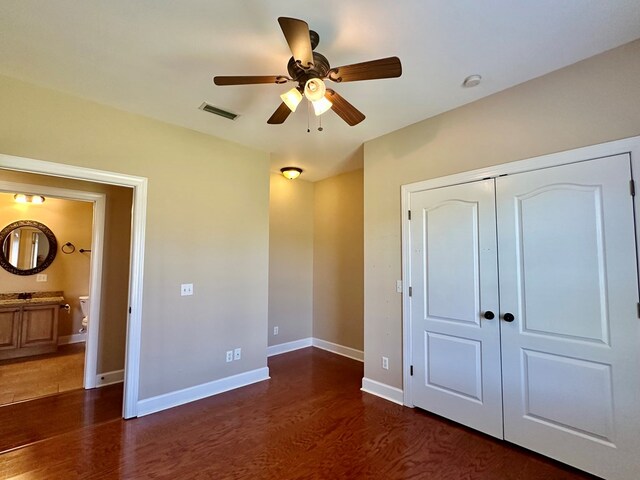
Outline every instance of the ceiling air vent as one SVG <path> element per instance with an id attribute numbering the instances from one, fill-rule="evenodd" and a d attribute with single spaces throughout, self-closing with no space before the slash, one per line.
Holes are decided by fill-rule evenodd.
<path id="1" fill-rule="evenodd" d="M 239 115 L 221 109 L 204 102 L 199 108 L 204 111 L 232 120 L 235 120 Z"/>

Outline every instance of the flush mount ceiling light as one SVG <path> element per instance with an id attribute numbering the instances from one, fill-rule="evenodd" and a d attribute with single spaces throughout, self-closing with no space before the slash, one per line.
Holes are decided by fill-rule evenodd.
<path id="1" fill-rule="evenodd" d="M 469 76 L 465 78 L 462 84 L 463 87 L 468 88 L 474 87 L 480 84 L 480 83 L 482 79 L 481 75 L 477 74 L 474 74 Z"/>
<path id="2" fill-rule="evenodd" d="M 38 195 L 19 194 L 15 194 L 14 197 L 15 202 L 20 203 L 24 203 L 41 204 L 45 202 L 45 197 Z"/>
<path id="3" fill-rule="evenodd" d="M 282 175 L 286 178 L 290 180 L 291 180 L 295 179 L 299 177 L 303 170 L 297 167 L 285 167 L 280 170 Z"/>

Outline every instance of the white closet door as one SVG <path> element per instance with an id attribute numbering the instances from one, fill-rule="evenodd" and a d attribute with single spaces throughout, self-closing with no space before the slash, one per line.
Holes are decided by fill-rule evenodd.
<path id="1" fill-rule="evenodd" d="M 510 324 L 501 318 L 505 439 L 609 479 L 631 479 L 640 477 L 640 323 L 637 310 L 638 293 L 632 199 L 629 189 L 631 159 L 626 155 L 611 157 L 502 177 L 496 179 L 501 313 L 511 313 L 516 318 Z"/>
<path id="2" fill-rule="evenodd" d="M 410 194 L 410 201 L 412 218 L 410 223 L 411 261 L 410 281 L 413 292 L 411 299 L 412 351 L 414 374 L 412 378 L 412 397 L 414 405 L 464 424 L 502 439 L 501 379 L 497 285 L 497 266 L 494 187 L 493 179 Z M 494 312 L 495 318 L 489 320 L 482 317 L 486 310 Z"/>

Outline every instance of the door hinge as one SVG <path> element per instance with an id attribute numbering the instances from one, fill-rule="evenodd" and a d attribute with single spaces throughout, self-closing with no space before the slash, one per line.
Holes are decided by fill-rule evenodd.
<path id="1" fill-rule="evenodd" d="M 640 302 L 638 303 L 637 304 L 637 310 L 638 318 L 640 318 Z"/>
<path id="2" fill-rule="evenodd" d="M 409 290 L 409 297 L 413 296 L 412 295 L 412 288 L 410 285 Z"/>
<path id="3" fill-rule="evenodd" d="M 411 220 L 411 210 L 408 210 L 408 220 Z"/>
<path id="4" fill-rule="evenodd" d="M 132 310 L 130 306 L 128 309 L 129 314 L 131 314 Z"/>
<path id="5" fill-rule="evenodd" d="M 413 365 L 411 365 L 410 368 L 410 376 L 413 376 Z"/>
<path id="6" fill-rule="evenodd" d="M 635 196 L 635 183 L 633 179 L 631 180 L 630 181 L 630 190 L 631 196 Z"/>

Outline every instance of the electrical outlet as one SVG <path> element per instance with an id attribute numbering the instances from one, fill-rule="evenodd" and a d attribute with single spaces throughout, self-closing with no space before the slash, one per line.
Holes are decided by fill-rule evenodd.
<path id="1" fill-rule="evenodd" d="M 46 274 L 37 274 L 36 278 L 36 282 L 47 282 L 48 280 L 48 275 Z"/>
<path id="2" fill-rule="evenodd" d="M 188 296 L 193 295 L 193 284 L 181 284 L 181 296 Z"/>
<path id="3" fill-rule="evenodd" d="M 241 358 L 241 348 L 236 348 L 234 351 L 234 360 L 240 360 Z"/>
<path id="4" fill-rule="evenodd" d="M 390 369 L 389 368 L 389 362 L 388 357 L 384 357 L 383 355 L 382 360 L 382 368 L 386 370 Z"/>
<path id="5" fill-rule="evenodd" d="M 274 326 L 273 331 L 273 335 L 278 335 L 279 333 L 279 328 L 278 326 Z"/>
<path id="6" fill-rule="evenodd" d="M 231 362 L 233 359 L 233 351 L 227 351 L 226 354 L 226 362 Z"/>

